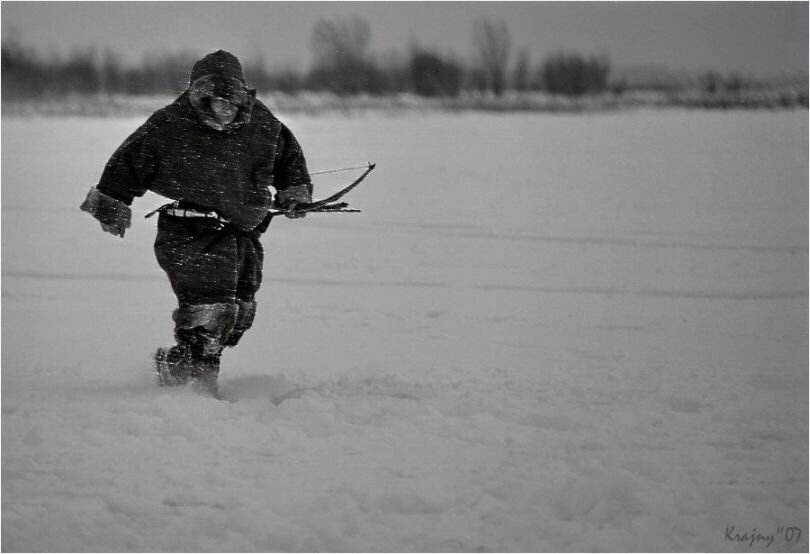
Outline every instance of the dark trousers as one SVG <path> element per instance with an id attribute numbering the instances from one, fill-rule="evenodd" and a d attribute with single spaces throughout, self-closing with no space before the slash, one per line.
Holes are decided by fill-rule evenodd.
<path id="1" fill-rule="evenodd" d="M 181 218 L 160 214 L 158 222 L 158 232 L 154 247 L 158 263 L 167 274 L 179 303 L 202 304 L 222 302 L 231 303 L 238 299 L 245 301 L 253 300 L 262 283 L 263 249 L 257 234 L 238 230 L 229 226 L 219 229 L 216 221 L 197 218 Z"/>
<path id="2" fill-rule="evenodd" d="M 180 337 L 197 328 L 221 346 L 234 346 L 241 336 L 252 324 L 256 306 L 254 298 L 262 283 L 263 249 L 257 233 L 242 231 L 229 225 L 223 226 L 211 219 L 174 217 L 161 213 L 158 222 L 158 231 L 154 247 L 158 263 L 167 275 L 178 301 L 178 307 L 174 315 L 176 336 Z"/>

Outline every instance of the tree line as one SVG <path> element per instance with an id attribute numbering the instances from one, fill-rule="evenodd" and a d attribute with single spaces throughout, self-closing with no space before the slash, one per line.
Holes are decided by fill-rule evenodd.
<path id="1" fill-rule="evenodd" d="M 611 78 L 611 63 L 606 55 L 586 55 L 576 52 L 556 52 L 533 64 L 526 47 L 516 51 L 506 23 L 483 18 L 475 22 L 470 36 L 474 54 L 473 60 L 462 61 L 459 57 L 413 42 L 405 53 L 390 53 L 380 57 L 370 52 L 371 28 L 364 19 L 354 18 L 339 20 L 322 19 L 314 25 L 309 41 L 314 62 L 308 71 L 295 68 L 269 69 L 261 57 L 243 60 L 246 77 L 251 85 L 263 91 L 274 91 L 294 94 L 306 91 L 329 92 L 343 96 L 360 94 L 381 95 L 407 92 L 427 97 L 455 97 L 470 91 L 500 96 L 511 90 L 519 93 L 542 90 L 550 93 L 574 97 L 611 91 L 619 94 L 627 89 L 626 84 Z M 129 95 L 176 94 L 186 90 L 189 68 L 200 55 L 187 52 L 145 56 L 140 66 L 127 67 L 113 50 L 90 48 L 74 51 L 65 57 L 42 59 L 29 47 L 16 40 L 4 40 L 2 47 L 2 93 L 7 98 L 35 98 L 68 94 L 125 94 Z M 705 85 L 713 90 L 722 89 L 733 80 L 714 73 Z"/>

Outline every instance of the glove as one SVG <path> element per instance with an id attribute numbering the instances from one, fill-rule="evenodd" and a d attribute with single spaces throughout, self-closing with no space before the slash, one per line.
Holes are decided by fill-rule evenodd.
<path id="1" fill-rule="evenodd" d="M 284 214 L 286 218 L 293 219 L 302 218 L 306 217 L 306 212 L 301 211 L 301 212 L 296 211 L 296 207 L 299 202 L 293 201 L 286 206 Z"/>
<path id="2" fill-rule="evenodd" d="M 106 232 L 124 238 L 125 230 L 131 226 L 131 209 L 126 203 L 105 194 L 95 187 L 92 187 L 80 207 L 81 210 L 89 213 L 101 224 L 101 228 Z"/>
<path id="3" fill-rule="evenodd" d="M 304 186 L 292 186 L 277 193 L 274 202 L 277 207 L 285 211 L 285 216 L 292 219 L 306 217 L 306 212 L 296 212 L 295 208 L 297 204 L 311 202 L 311 196 Z"/>

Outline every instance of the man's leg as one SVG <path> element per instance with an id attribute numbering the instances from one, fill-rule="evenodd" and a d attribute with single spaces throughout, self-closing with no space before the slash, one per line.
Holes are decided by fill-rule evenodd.
<path id="1" fill-rule="evenodd" d="M 225 346 L 235 347 L 245 332 L 252 327 L 255 317 L 257 305 L 255 299 L 255 294 L 259 290 L 262 281 L 263 249 L 258 237 L 249 233 L 237 236 L 237 246 L 239 266 L 236 295 L 237 313 L 233 331 L 226 337 Z"/>
<path id="2" fill-rule="evenodd" d="M 224 346 L 231 347 L 236 346 L 244 333 L 252 327 L 256 311 L 256 303 L 255 299 L 247 300 L 237 299 L 235 304 L 236 310 L 236 315 L 234 325 L 231 332 L 227 335 L 224 341 Z"/>
<path id="3" fill-rule="evenodd" d="M 202 388 L 216 393 L 215 387 L 220 366 L 220 359 L 225 340 L 233 330 L 237 312 L 236 303 L 212 303 L 210 304 L 182 304 L 174 311 L 173 318 L 175 322 L 175 334 L 178 349 L 186 356 L 188 365 L 186 371 L 188 377 L 198 382 Z"/>
<path id="4" fill-rule="evenodd" d="M 225 236 L 213 243 L 214 233 L 198 222 L 172 218 L 161 215 L 155 249 L 157 259 L 169 278 L 179 304 L 173 315 L 177 344 L 169 349 L 160 349 L 155 357 L 162 384 L 170 385 L 183 384 L 190 380 L 206 392 L 217 394 L 216 385 L 222 350 L 235 325 L 238 312 L 236 293 L 238 274 L 238 260 L 235 236 Z"/>

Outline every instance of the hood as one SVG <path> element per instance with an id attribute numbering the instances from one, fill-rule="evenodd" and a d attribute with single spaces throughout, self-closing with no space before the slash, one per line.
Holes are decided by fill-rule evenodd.
<path id="1" fill-rule="evenodd" d="M 229 79 L 233 79 L 246 84 L 241 64 L 236 56 L 224 50 L 219 50 L 206 56 L 195 63 L 192 69 L 190 77 L 190 84 L 198 79 L 208 75 L 214 75 Z"/>
<path id="2" fill-rule="evenodd" d="M 207 126 L 215 130 L 230 132 L 250 122 L 256 91 L 247 87 L 240 62 L 235 56 L 223 50 L 219 50 L 206 56 L 194 64 L 190 75 L 189 94 L 189 99 L 201 121 Z M 213 97 L 223 98 L 240 107 L 233 122 L 224 126 L 217 120 L 210 108 L 210 102 Z"/>

